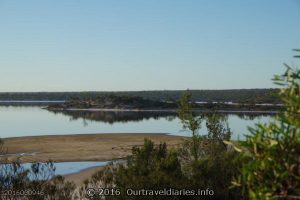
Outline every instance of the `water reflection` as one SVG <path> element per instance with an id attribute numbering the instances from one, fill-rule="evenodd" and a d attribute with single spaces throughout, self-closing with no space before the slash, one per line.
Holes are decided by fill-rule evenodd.
<path id="1" fill-rule="evenodd" d="M 76 120 L 82 119 L 87 124 L 86 120 L 101 122 L 112 124 L 120 122 L 135 122 L 152 119 L 157 120 L 163 118 L 168 121 L 172 121 L 176 119 L 178 115 L 176 111 L 166 111 L 162 112 L 156 111 L 98 111 L 76 110 L 65 110 L 63 111 L 48 111 L 57 114 L 62 114 L 69 117 L 71 121 Z M 224 113 L 213 113 L 219 116 L 222 120 L 232 114 L 243 120 L 254 120 L 261 117 L 268 117 L 274 115 L 274 113 L 240 113 L 228 112 Z M 210 112 L 202 113 L 204 112 L 197 112 L 196 115 L 202 115 L 206 118 L 213 114 Z"/>
<path id="2" fill-rule="evenodd" d="M 169 121 L 173 121 L 176 117 L 177 116 L 176 112 L 163 112 L 141 111 L 137 112 L 133 111 L 84 111 L 80 110 L 76 111 L 72 110 L 73 111 L 50 111 L 48 112 L 53 112 L 56 114 L 60 113 L 62 114 L 70 117 L 70 120 L 77 120 L 79 119 L 96 121 L 103 122 L 111 124 L 113 124 L 117 122 L 135 122 L 152 119 L 159 120 L 160 118 L 164 118 L 168 120 Z"/>
<path id="3" fill-rule="evenodd" d="M 183 130 L 182 126 L 176 112 L 132 112 L 92 111 L 71 111 L 55 112 L 46 110 L 39 106 L 32 107 L 28 106 L 24 107 L 14 106 L 0 106 L 0 119 L 1 123 L 0 130 L 0 137 L 4 138 L 11 137 L 46 135 L 84 134 L 87 133 L 165 133 L 175 135 L 190 136 L 189 132 Z M 253 126 L 257 123 L 266 123 L 271 119 L 270 114 L 262 113 L 228 113 L 228 112 L 221 115 L 226 117 L 234 138 L 242 137 L 243 135 L 247 134 L 247 126 Z M 209 113 L 200 113 L 206 116 L 200 130 L 200 134 L 207 135 L 206 122 Z"/>

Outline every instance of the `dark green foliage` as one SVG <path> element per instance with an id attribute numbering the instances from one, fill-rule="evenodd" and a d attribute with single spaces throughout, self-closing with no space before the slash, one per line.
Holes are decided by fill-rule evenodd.
<path id="1" fill-rule="evenodd" d="M 239 142 L 239 148 L 230 142 L 231 131 L 228 126 L 226 116 L 214 113 L 206 115 L 197 115 L 192 111 L 197 106 L 192 102 L 196 99 L 191 96 L 196 91 L 191 91 L 183 95 L 179 102 L 179 116 L 184 127 L 192 132 L 192 138 L 186 138 L 181 146 L 175 149 L 168 149 L 165 142 L 155 146 L 152 141 L 145 139 L 143 147 L 133 147 L 131 156 L 122 164 L 113 164 L 98 172 L 90 178 L 76 195 L 80 200 L 84 197 L 91 199 L 103 199 L 99 196 L 89 197 L 85 193 L 88 188 L 114 188 L 120 190 L 120 196 L 107 196 L 106 199 L 214 199 L 234 200 L 247 199 L 265 200 L 272 199 L 300 199 L 300 71 L 289 68 L 283 76 L 276 76 L 275 81 L 285 88 L 280 91 L 281 100 L 286 106 L 284 111 L 272 122 L 268 124 L 259 124 L 249 129 L 251 134 L 245 141 Z M 66 183 L 61 176 L 52 177 L 55 170 L 54 165 L 50 162 L 45 164 L 36 163 L 32 165 L 31 169 L 25 170 L 20 164 L 16 163 L 9 165 L 0 164 L 0 192 L 9 189 L 16 191 L 24 189 L 39 191 L 42 195 L 29 196 L 25 199 L 37 200 L 42 199 L 53 199 L 57 200 L 71 199 L 76 187 L 71 183 Z M 169 188 L 184 189 L 204 189 L 208 188 L 214 191 L 214 195 L 209 198 L 198 196 L 143 196 L 126 196 L 126 188 L 139 189 L 165 189 Z M 115 104 L 137 104 L 141 102 L 147 104 L 153 101 L 140 98 L 108 96 L 98 98 L 98 103 L 105 99 L 104 103 L 108 100 Z M 250 98 L 248 102 L 253 103 L 264 101 L 268 98 L 256 91 L 254 98 Z M 206 135 L 199 135 L 198 131 L 204 118 L 206 121 L 206 126 L 208 131 Z M 84 98 L 89 99 L 91 94 L 83 93 L 87 95 L 70 101 L 76 103 Z M 94 101 L 84 101 L 84 106 L 93 106 Z M 242 98 L 249 96 L 240 94 L 239 100 L 248 101 Z M 167 98 L 172 99 L 176 94 L 169 93 Z M 213 104 L 208 104 L 213 110 L 217 107 Z M 272 99 L 272 103 L 280 101 Z M 0 153 L 4 149 L 0 146 Z M 233 185 L 233 189 L 228 189 Z M 12 197 L 7 199 L 16 199 Z"/>
<path id="2" fill-rule="evenodd" d="M 181 165 L 184 173 L 188 178 L 189 186 L 195 188 L 209 188 L 214 190 L 214 195 L 211 199 L 241 199 L 241 193 L 240 189 L 232 190 L 229 189 L 232 177 L 238 173 L 239 165 L 236 160 L 238 154 L 231 149 L 228 149 L 222 140 L 229 140 L 230 138 L 231 132 L 227 124 L 227 118 L 223 115 L 213 113 L 207 116 L 206 117 L 206 126 L 208 131 L 207 135 L 198 135 L 198 137 L 187 140 L 185 142 L 180 150 Z M 198 155 L 198 159 L 193 159 L 193 145 L 197 144 Z"/>
<path id="3" fill-rule="evenodd" d="M 146 99 L 155 100 L 173 101 L 175 102 L 180 99 L 181 96 L 184 91 L 180 90 L 165 90 L 161 91 L 143 91 L 109 92 L 40 92 L 16 93 L 12 92 L 8 93 L 0 93 L 0 100 L 61 100 L 88 99 L 95 98 L 101 96 L 113 95 L 120 96 L 132 96 L 130 97 L 138 96 Z M 191 94 L 194 101 L 202 101 L 211 102 L 215 101 L 220 102 L 226 102 L 233 101 L 231 102 L 250 103 L 280 103 L 280 99 L 273 95 L 278 93 L 278 89 L 236 89 L 234 90 L 190 90 Z"/>
<path id="4" fill-rule="evenodd" d="M 231 183 L 232 176 L 236 174 L 237 170 L 235 160 L 237 154 L 231 150 L 228 150 L 226 145 L 222 142 L 225 140 L 229 140 L 232 135 L 227 123 L 227 119 L 224 115 L 213 113 L 206 115 L 196 115 L 193 112 L 194 103 L 192 101 L 191 94 L 188 90 L 182 97 L 179 102 L 179 116 L 182 122 L 184 128 L 189 129 L 192 133 L 192 137 L 184 142 L 183 147 L 179 149 L 181 153 L 180 156 L 184 174 L 188 177 L 190 187 L 196 188 L 209 188 L 213 189 L 215 193 L 213 197 L 215 199 L 239 199 L 241 194 L 240 190 L 230 191 L 229 187 Z M 206 126 L 208 131 L 207 135 L 199 135 L 198 131 L 201 127 L 201 123 L 204 118 L 206 118 Z"/>
<path id="5" fill-rule="evenodd" d="M 284 87 L 280 93 L 283 101 L 286 105 L 286 109 L 272 122 L 268 124 L 259 124 L 255 127 L 249 129 L 251 134 L 245 142 L 240 142 L 243 149 L 240 160 L 245 163 L 241 169 L 241 175 L 234 180 L 234 185 L 242 188 L 249 197 L 254 200 L 283 199 L 300 199 L 300 70 L 293 70 L 289 67 L 284 75 L 275 77 L 275 81 Z"/>
<path id="6" fill-rule="evenodd" d="M 193 158 L 197 161 L 199 157 L 200 137 L 198 131 L 200 128 L 203 116 L 204 115 L 196 115 L 194 112 L 193 114 L 194 104 L 191 99 L 192 95 L 188 90 L 187 92 L 183 94 L 179 101 L 179 111 L 178 109 L 179 117 L 180 119 L 184 129 L 186 129 L 190 130 L 192 134 L 191 141 L 191 151 Z"/>
<path id="7" fill-rule="evenodd" d="M 119 165 L 113 165 L 95 174 L 90 180 L 86 181 L 85 185 L 82 189 L 82 195 L 89 188 L 107 187 L 112 188 L 119 188 L 121 192 L 121 196 L 110 196 L 106 199 L 206 199 L 225 199 L 241 200 L 241 189 L 229 190 L 231 183 L 232 177 L 237 175 L 238 169 L 240 165 L 236 162 L 237 153 L 230 148 L 229 150 L 222 140 L 228 140 L 231 133 L 227 125 L 227 119 L 224 115 L 212 114 L 207 117 L 207 124 L 208 134 L 204 136 L 200 136 L 197 131 L 199 127 L 195 126 L 189 126 L 190 122 L 186 119 L 193 121 L 195 116 L 191 113 L 185 111 L 190 111 L 189 106 L 184 105 L 187 95 L 183 102 L 182 107 L 188 108 L 180 114 L 185 116 L 187 127 L 195 127 L 195 138 L 185 139 L 184 144 L 174 149 L 168 149 L 165 143 L 155 146 L 153 142 L 145 140 L 143 147 L 134 147 L 132 151 L 132 155 L 127 159 L 127 163 Z M 214 196 L 162 196 L 130 197 L 126 195 L 126 188 L 143 189 L 163 189 L 167 188 L 188 189 L 209 189 L 214 191 Z M 194 147 L 196 147 L 197 155 L 197 160 L 194 155 L 195 151 Z M 98 196 L 90 199 L 100 199 Z M 199 121 L 203 119 L 202 115 Z"/>
<path id="8" fill-rule="evenodd" d="M 126 195 L 126 188 L 141 189 L 152 189 L 175 188 L 181 188 L 187 185 L 186 180 L 182 173 L 180 164 L 176 150 L 167 150 L 166 144 L 162 143 L 157 146 L 156 147 L 152 141 L 145 139 L 144 144 L 141 148 L 134 147 L 132 151 L 132 155 L 127 159 L 127 163 L 112 167 L 109 167 L 105 170 L 97 173 L 87 182 L 85 188 L 98 185 L 102 183 L 102 186 L 114 186 L 114 188 L 119 188 L 121 192 L 121 196 L 108 197 L 107 199 L 141 199 L 141 197 L 130 197 Z M 167 199 L 167 196 L 154 196 L 153 198 L 146 197 L 143 199 Z M 176 200 L 181 198 L 172 198 Z"/>
<path id="9" fill-rule="evenodd" d="M 135 188 L 153 188 L 151 189 L 170 186 L 168 187 L 178 187 L 182 179 L 181 169 L 177 155 L 176 151 L 167 151 L 167 147 L 165 143 L 163 143 L 156 147 L 155 148 L 154 143 L 146 139 L 142 148 L 134 147 L 132 153 L 134 154 L 127 161 L 127 169 L 123 167 L 118 173 L 122 175 L 126 174 L 123 180 L 121 179 L 116 180 L 116 184 L 122 187 L 128 186 Z M 126 183 L 132 183 L 129 185 Z"/>
<path id="10" fill-rule="evenodd" d="M 0 199 L 7 200 L 11 199 L 42 200 L 67 200 L 72 199 L 72 195 L 75 189 L 75 185 L 69 182 L 65 182 L 63 177 L 59 176 L 55 176 L 55 168 L 52 162 L 40 163 L 33 163 L 29 169 L 25 169 L 21 164 L 17 162 L 9 164 L 7 164 L 7 160 L 4 156 L 0 158 Z M 0 154 L 3 155 L 6 153 L 3 147 L 3 143 L 0 139 Z"/>
<path id="11" fill-rule="evenodd" d="M 101 96 L 93 98 L 87 99 L 78 99 L 66 101 L 66 102 L 62 104 L 56 104 L 47 106 L 49 110 L 58 110 L 72 108 L 79 108 L 83 109 L 88 108 L 98 108 L 121 109 L 166 109 L 175 108 L 177 107 L 176 103 L 157 101 L 142 98 L 142 97 L 120 96 L 113 95 L 110 95 L 106 96 Z"/>
<path id="12" fill-rule="evenodd" d="M 31 200 L 61 200 L 70 199 L 73 193 L 75 188 L 74 184 L 69 182 L 65 182 L 63 177 L 59 176 L 54 176 L 55 168 L 51 162 L 45 163 L 33 163 L 30 169 L 26 169 L 18 163 L 6 164 L 0 164 L 0 190 L 1 194 L 5 194 L 6 191 L 12 191 L 7 195 L 7 199 L 22 199 L 20 198 Z M 25 195 L 24 191 L 30 192 L 32 195 Z M 18 193 L 18 195 L 12 195 Z"/>

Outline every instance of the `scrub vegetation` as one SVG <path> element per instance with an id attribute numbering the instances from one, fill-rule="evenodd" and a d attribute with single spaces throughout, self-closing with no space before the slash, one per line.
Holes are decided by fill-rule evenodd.
<path id="1" fill-rule="evenodd" d="M 259 124 L 249 129 L 250 134 L 245 141 L 230 142 L 231 132 L 227 125 L 226 117 L 213 114 L 207 116 L 206 125 L 208 131 L 207 135 L 199 135 L 198 131 L 204 116 L 194 115 L 191 94 L 188 92 L 183 95 L 179 102 L 179 113 L 183 126 L 191 131 L 191 137 L 183 142 L 182 146 L 176 149 L 167 147 L 165 143 L 155 147 L 152 141 L 146 140 L 142 148 L 133 148 L 132 155 L 128 157 L 127 164 L 113 165 L 96 174 L 86 182 L 82 192 L 92 185 L 120 188 L 121 196 L 108 196 L 107 199 L 166 199 L 166 196 L 141 197 L 137 196 L 126 196 L 126 189 L 130 188 L 147 190 L 169 188 L 182 188 L 193 190 L 211 188 L 214 192 L 214 196 L 197 197 L 201 199 L 249 199 L 258 200 L 281 199 L 300 199 L 300 128 L 299 124 L 300 118 L 300 70 L 294 70 L 288 67 L 286 72 L 281 76 L 275 76 L 274 81 L 283 87 L 279 94 L 286 107 L 273 121 L 267 124 Z M 182 199 L 182 196 L 173 196 L 172 199 Z M 94 197 L 85 196 L 90 199 L 98 199 Z"/>
<path id="2" fill-rule="evenodd" d="M 300 70 L 287 67 L 286 72 L 281 76 L 275 76 L 274 81 L 282 88 L 279 93 L 281 100 L 285 105 L 284 109 L 272 122 L 265 124 L 258 124 L 254 127 L 249 128 L 250 133 L 244 141 L 230 141 L 231 131 L 228 126 L 226 116 L 213 113 L 204 116 L 193 113 L 194 105 L 193 92 L 186 92 L 179 100 L 178 111 L 183 127 L 191 131 L 191 137 L 183 139 L 181 147 L 168 147 L 166 143 L 155 145 L 151 140 L 145 140 L 143 147 L 133 147 L 131 155 L 127 158 L 125 163 L 111 164 L 95 174 L 85 182 L 83 186 L 77 188 L 71 183 L 65 182 L 61 176 L 53 176 L 55 169 L 51 162 L 43 164 L 33 164 L 29 170 L 25 170 L 20 164 L 16 163 L 9 165 L 3 165 L 9 161 L 0 158 L 2 163 L 0 174 L 0 192 L 11 190 L 16 192 L 25 188 L 29 190 L 42 191 L 44 195 L 25 196 L 29 199 L 102 199 L 103 197 L 97 195 L 93 196 L 86 194 L 87 188 L 95 187 L 116 188 L 118 196 L 106 196 L 106 199 L 178 199 L 189 198 L 196 199 L 196 195 L 192 197 L 186 196 L 126 196 L 127 188 L 151 190 L 169 188 L 177 189 L 213 191 L 213 195 L 207 193 L 203 196 L 198 196 L 198 199 L 250 199 L 254 200 L 289 199 L 300 199 Z M 206 135 L 200 135 L 198 131 L 204 119 L 208 131 Z M 7 196 L 7 199 L 14 199 L 14 197 Z M 5 154 L 4 148 L 1 154 Z"/>
<path id="3" fill-rule="evenodd" d="M 0 100 L 56 100 L 65 100 L 65 101 L 77 99 L 85 100 L 88 99 L 94 99 L 99 97 L 110 96 L 110 95 L 117 96 L 140 97 L 146 99 L 156 101 L 178 101 L 184 91 L 182 90 L 156 90 L 152 91 L 141 91 L 107 92 L 22 92 L 8 92 L 0 93 Z M 280 99 L 276 95 L 280 89 L 272 88 L 274 89 L 244 89 L 222 90 L 190 90 L 192 97 L 192 101 L 197 101 L 214 102 L 212 101 L 221 102 L 249 103 L 281 103 Z"/>

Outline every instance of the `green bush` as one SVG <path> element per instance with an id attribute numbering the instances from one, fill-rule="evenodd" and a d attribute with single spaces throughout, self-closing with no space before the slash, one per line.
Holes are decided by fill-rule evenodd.
<path id="1" fill-rule="evenodd" d="M 184 127 L 192 131 L 192 137 L 183 139 L 183 144 L 175 149 L 168 149 L 165 142 L 155 146 L 152 141 L 145 139 L 143 147 L 134 147 L 131 156 L 129 156 L 125 164 L 112 165 L 97 173 L 91 178 L 85 182 L 85 186 L 81 189 L 81 193 L 87 198 L 92 199 L 101 199 L 101 197 L 88 197 L 84 192 L 89 188 L 97 188 L 101 187 L 116 188 L 120 189 L 121 196 L 109 196 L 105 199 L 185 199 L 189 198 L 196 199 L 224 199 L 241 200 L 241 192 L 239 188 L 232 190 L 229 189 L 231 183 L 232 177 L 237 175 L 239 166 L 236 160 L 238 153 L 227 147 L 222 140 L 230 140 L 231 132 L 227 124 L 227 118 L 223 115 L 213 113 L 206 118 L 206 126 L 209 134 L 203 136 L 199 135 L 198 131 L 204 116 L 196 114 L 192 112 L 193 106 L 190 102 L 191 97 L 188 93 L 182 96 L 180 104 L 180 114 Z M 204 190 L 208 189 L 214 192 L 214 196 L 143 196 L 126 196 L 126 188 L 141 189 L 165 189 L 172 188 L 177 189 Z"/>
<path id="2" fill-rule="evenodd" d="M 75 189 L 75 185 L 70 182 L 66 182 L 62 176 L 55 176 L 55 168 L 53 162 L 39 163 L 33 163 L 29 169 L 25 169 L 20 163 L 16 162 L 8 164 L 7 165 L 8 161 L 3 155 L 0 159 L 0 199 L 3 200 L 9 199 L 44 200 L 67 200 L 72 199 L 72 196 Z M 6 153 L 3 147 L 3 143 L 0 139 L 0 154 L 5 155 Z"/>
<path id="3" fill-rule="evenodd" d="M 244 142 L 240 142 L 243 151 L 240 160 L 245 163 L 241 168 L 240 175 L 235 178 L 233 182 L 234 186 L 243 187 L 244 194 L 249 196 L 252 200 L 285 199 L 300 199 L 300 70 L 294 70 L 288 67 L 284 75 L 274 77 L 275 82 L 284 87 L 281 89 L 280 96 L 287 107 L 273 121 L 267 124 L 259 124 L 254 127 L 249 129 L 251 133 Z"/>
<path id="4" fill-rule="evenodd" d="M 128 157 L 126 164 L 120 164 L 116 166 L 106 168 L 106 170 L 98 172 L 88 181 L 86 181 L 84 188 L 87 188 L 91 186 L 95 186 L 100 183 L 104 186 L 108 186 L 121 189 L 121 196 L 107 197 L 107 199 L 140 199 L 140 196 L 130 197 L 126 195 L 126 188 L 141 189 L 152 189 L 175 188 L 180 188 L 186 184 L 181 168 L 177 153 L 174 149 L 167 150 L 167 146 L 164 142 L 155 147 L 153 142 L 145 138 L 144 145 L 140 148 L 134 147 L 132 151 L 132 156 Z M 151 199 L 166 199 L 166 196 L 155 196 Z M 151 197 L 144 197 L 148 199 Z"/>
<path id="5" fill-rule="evenodd" d="M 227 119 L 225 115 L 214 113 L 209 114 L 204 117 L 203 115 L 198 115 L 193 112 L 193 104 L 190 93 L 188 92 L 181 97 L 179 105 L 179 116 L 182 122 L 183 127 L 191 131 L 192 137 L 184 142 L 183 146 L 179 149 L 180 153 L 180 159 L 183 171 L 183 172 L 188 179 L 189 184 L 185 187 L 191 187 L 195 189 L 211 188 L 214 192 L 214 196 L 209 199 L 241 199 L 241 192 L 239 189 L 231 190 L 229 188 L 231 184 L 232 177 L 238 173 L 238 163 L 236 163 L 237 153 L 227 147 L 223 142 L 225 140 L 230 140 L 231 135 L 231 131 L 228 126 Z M 207 135 L 199 135 L 198 131 L 201 127 L 201 122 L 206 119 Z"/>

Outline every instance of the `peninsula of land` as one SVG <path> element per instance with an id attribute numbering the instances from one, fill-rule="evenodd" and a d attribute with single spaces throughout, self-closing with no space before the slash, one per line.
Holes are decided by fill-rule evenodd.
<path id="1" fill-rule="evenodd" d="M 60 103 L 48 105 L 46 108 L 47 110 L 56 112 L 65 111 L 120 111 L 136 111 L 167 112 L 177 112 L 178 108 L 178 101 L 170 101 L 156 100 L 146 99 L 141 97 L 121 96 L 109 95 L 107 96 L 102 96 L 91 98 L 84 99 L 80 98 L 76 98 Z M 282 108 L 282 104 L 258 103 L 244 103 L 222 102 L 191 102 L 195 111 L 204 112 L 252 112 L 271 113 L 275 113 Z"/>

